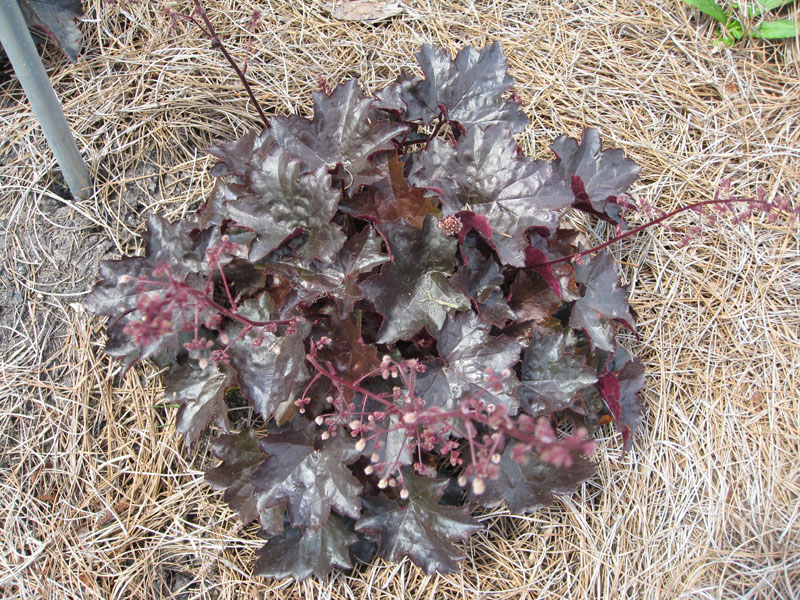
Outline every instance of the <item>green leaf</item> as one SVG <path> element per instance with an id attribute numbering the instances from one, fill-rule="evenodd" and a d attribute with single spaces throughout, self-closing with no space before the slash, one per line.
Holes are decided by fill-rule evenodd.
<path id="1" fill-rule="evenodd" d="M 755 6 L 747 6 L 747 12 L 749 17 L 756 17 L 766 12 L 792 3 L 794 0 L 754 0 Z"/>
<path id="2" fill-rule="evenodd" d="M 800 32 L 800 22 L 785 19 L 780 20 L 765 22 L 754 28 L 751 33 L 755 37 L 766 39 L 776 39 L 797 37 Z"/>
<path id="3" fill-rule="evenodd" d="M 726 27 L 731 17 L 727 14 L 723 8 L 713 0 L 682 0 L 688 5 L 696 8 L 705 14 L 713 18 Z"/>

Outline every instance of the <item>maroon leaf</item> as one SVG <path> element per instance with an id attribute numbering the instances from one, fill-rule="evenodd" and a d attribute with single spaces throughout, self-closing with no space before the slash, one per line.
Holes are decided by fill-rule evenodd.
<path id="1" fill-rule="evenodd" d="M 598 378 L 595 370 L 585 364 L 585 359 L 573 353 L 575 344 L 572 332 L 555 331 L 545 335 L 536 335 L 524 353 L 522 364 L 522 376 L 517 394 L 523 406 L 528 413 L 535 416 L 562 410 L 570 406 L 576 393 L 580 390 L 596 383 Z"/>
<path id="2" fill-rule="evenodd" d="M 617 372 L 617 377 L 620 383 L 620 392 L 621 416 L 619 421 L 623 439 L 623 450 L 627 451 L 630 447 L 632 437 L 636 432 L 642 419 L 644 408 L 642 400 L 638 392 L 644 387 L 644 367 L 639 359 L 635 358 L 625 364 L 621 370 Z"/>
<path id="3" fill-rule="evenodd" d="M 261 451 L 254 433 L 252 429 L 247 429 L 237 434 L 223 435 L 213 441 L 211 447 L 215 456 L 223 460 L 222 464 L 205 472 L 205 480 L 216 490 L 224 491 L 223 498 L 237 513 L 241 520 L 245 523 L 258 519 L 262 529 L 270 535 L 279 534 L 283 529 L 283 507 L 259 508 L 255 490 L 250 479 L 257 468 L 267 457 Z"/>
<path id="4" fill-rule="evenodd" d="M 331 187 L 331 179 L 325 167 L 320 167 L 309 173 L 301 173 L 301 163 L 279 147 L 272 147 L 254 169 L 248 169 L 248 182 L 251 193 L 227 202 L 229 216 L 239 224 L 254 231 L 258 235 L 250 250 L 250 260 L 254 262 L 260 260 L 297 232 L 307 233 L 307 238 L 297 252 L 308 260 L 317 259 L 330 262 L 342 246 L 346 238 L 338 226 L 330 222 L 336 212 L 339 193 Z"/>
<path id="5" fill-rule="evenodd" d="M 426 377 L 443 377 L 447 383 L 446 405 L 440 405 L 442 388 L 437 386 L 435 395 L 421 395 L 427 402 L 436 404 L 445 410 L 453 410 L 462 397 L 479 396 L 486 404 L 504 405 L 509 414 L 516 414 L 519 407 L 515 392 L 519 383 L 511 368 L 518 362 L 521 348 L 515 340 L 504 336 L 490 336 L 490 325 L 481 322 L 472 312 L 464 312 L 454 318 L 448 317 L 437 337 L 437 347 L 442 360 L 441 366 L 430 365 Z M 495 384 L 491 382 L 493 374 L 501 376 L 500 382 Z M 500 375 L 507 369 L 506 376 Z"/>
<path id="6" fill-rule="evenodd" d="M 582 297 L 578 299 L 573 307 L 569 323 L 570 327 L 584 330 L 589 337 L 593 346 L 613 353 L 616 346 L 615 340 L 618 320 L 633 330 L 634 319 L 628 304 L 628 287 L 619 285 L 620 275 L 613 256 L 602 250 L 599 254 L 574 267 L 576 280 L 585 286 L 585 291 Z"/>
<path id="7" fill-rule="evenodd" d="M 609 221 L 619 221 L 620 206 L 617 202 L 639 175 L 640 169 L 636 163 L 624 157 L 624 152 L 619 149 L 602 151 L 602 145 L 599 134 L 596 130 L 589 128 L 584 130 L 580 143 L 576 140 L 565 135 L 559 136 L 550 147 L 559 158 L 552 163 L 555 171 L 572 189 L 575 196 L 575 208 L 586 210 Z"/>
<path id="8" fill-rule="evenodd" d="M 596 472 L 596 464 L 580 456 L 574 456 L 572 464 L 568 467 L 554 465 L 543 461 L 533 452 L 525 455 L 525 463 L 519 464 L 513 458 L 514 442 L 506 446 L 500 462 L 500 474 L 497 480 L 487 479 L 484 494 L 473 497 L 477 503 L 488 508 L 495 508 L 505 502 L 509 510 L 514 514 L 524 514 L 532 512 L 549 505 L 554 501 L 554 494 L 571 494 L 577 490 L 581 482 L 591 477 Z"/>
<path id="9" fill-rule="evenodd" d="M 502 122 L 508 124 L 515 133 L 521 131 L 529 122 L 518 103 L 505 99 L 504 94 L 513 86 L 513 80 L 507 73 L 507 60 L 499 44 L 495 42 L 479 51 L 470 46 L 463 48 L 452 61 L 446 50 L 425 44 L 416 56 L 426 79 L 415 79 L 401 78 L 379 94 L 380 102 L 378 106 L 397 112 L 405 112 L 404 119 L 410 121 L 420 121 L 427 125 L 440 114 L 442 106 L 446 109 L 446 117 L 466 128 L 473 125 L 486 126 Z"/>
<path id="10" fill-rule="evenodd" d="M 357 80 L 351 80 L 336 87 L 330 95 L 320 92 L 313 93 L 314 116 L 312 121 L 298 116 L 272 118 L 272 134 L 277 142 L 293 156 L 302 160 L 309 169 L 316 170 L 320 168 L 332 169 L 341 164 L 350 176 L 349 185 L 354 183 L 356 176 L 370 173 L 373 169 L 369 161 L 370 157 L 380 151 L 393 149 L 392 139 L 406 131 L 408 127 L 386 121 L 373 122 L 370 118 L 375 100 L 363 97 Z"/>
<path id="11" fill-rule="evenodd" d="M 464 257 L 464 262 L 450 279 L 451 284 L 465 294 L 471 301 L 481 320 L 489 324 L 500 326 L 517 317 L 508 304 L 500 287 L 504 282 L 504 278 L 493 256 L 486 259 L 478 249 L 470 245 L 462 245 L 461 250 Z"/>
<path id="12" fill-rule="evenodd" d="M 165 379 L 165 395 L 167 400 L 180 405 L 177 417 L 177 431 L 184 435 L 184 442 L 187 447 L 193 447 L 209 422 L 213 420 L 217 426 L 227 432 L 230 428 L 227 416 L 228 408 L 224 399 L 225 392 L 231 382 L 230 374 L 213 366 L 200 369 L 186 365 L 173 368 Z"/>
<path id="13" fill-rule="evenodd" d="M 385 316 L 378 338 L 378 343 L 393 343 L 400 339 L 409 339 L 424 327 L 430 332 L 438 331 L 450 310 L 469 308 L 468 299 L 452 286 L 448 279 L 455 267 L 456 240 L 445 236 L 440 230 L 434 217 L 428 216 L 420 230 L 404 221 L 383 224 L 382 229 L 394 259 L 391 263 L 384 265 L 378 275 L 367 279 L 359 285 L 366 297 L 374 303 L 379 312 Z"/>
<path id="14" fill-rule="evenodd" d="M 123 370 L 127 370 L 135 361 L 160 356 L 164 351 L 175 352 L 180 348 L 179 334 L 184 323 L 193 322 L 195 315 L 193 306 L 168 305 L 164 307 L 164 319 L 172 324 L 159 335 L 144 336 L 136 342 L 126 329 L 130 324 L 141 322 L 143 316 L 138 309 L 139 302 L 161 295 L 171 279 L 188 283 L 196 289 L 203 289 L 206 280 L 196 273 L 202 270 L 211 230 L 202 231 L 194 240 L 187 235 L 192 226 L 185 223 L 171 224 L 159 216 L 150 216 L 147 222 L 147 228 L 143 236 L 145 243 L 145 257 L 127 257 L 120 260 L 100 262 L 99 269 L 101 280 L 87 297 L 86 306 L 89 311 L 111 318 L 107 332 L 108 342 L 105 351 L 122 362 Z M 169 267 L 169 277 L 164 273 L 156 274 L 156 269 L 163 263 Z M 141 285 L 140 278 L 158 282 L 164 285 Z"/>
<path id="15" fill-rule="evenodd" d="M 293 527 L 269 539 L 257 553 L 258 557 L 254 570 L 257 575 L 279 579 L 291 577 L 300 582 L 313 574 L 318 578 L 323 578 L 335 567 L 346 569 L 352 568 L 348 548 L 357 541 L 357 537 L 341 518 L 332 514 L 323 527 L 318 531 L 304 534 L 299 528 Z"/>
<path id="16" fill-rule="evenodd" d="M 404 478 L 409 494 L 407 501 L 401 504 L 383 495 L 371 498 L 364 498 L 365 513 L 363 518 L 356 523 L 355 529 L 379 540 L 378 556 L 387 560 L 397 562 L 407 557 L 429 575 L 435 572 L 446 573 L 458 571 L 458 561 L 464 557 L 451 542 L 464 539 L 482 527 L 477 521 L 468 516 L 464 509 L 440 505 L 438 501 L 448 484 L 448 479 L 429 479 L 415 476 L 409 469 L 404 469 Z"/>
<path id="17" fill-rule="evenodd" d="M 573 202 L 573 194 L 554 173 L 547 161 L 534 161 L 519 155 L 518 147 L 507 124 L 497 124 L 484 129 L 474 127 L 458 140 L 457 147 L 441 138 L 434 139 L 427 150 L 422 152 L 419 161 L 412 169 L 408 179 L 415 185 L 441 190 L 444 215 L 454 215 L 466 209 L 485 217 L 492 229 L 491 241 L 503 264 L 521 266 L 525 265 L 525 250 L 529 243 L 526 232 L 531 227 L 547 235 L 555 231 L 561 213 Z"/>
<path id="18" fill-rule="evenodd" d="M 260 501 L 264 507 L 286 506 L 291 525 L 307 533 L 317 532 L 325 525 L 332 508 L 343 515 L 357 519 L 361 511 L 361 485 L 346 466 L 359 458 L 360 452 L 341 433 L 316 449 L 314 445 L 314 435 L 316 428 L 313 422 L 299 423 L 293 420 L 293 429 L 271 434 L 260 441 L 260 448 L 270 456 L 254 473 L 251 480 L 260 495 Z"/>
<path id="19" fill-rule="evenodd" d="M 377 350 L 374 346 L 364 344 L 361 338 L 361 322 L 360 315 L 352 314 L 342 319 L 331 317 L 328 335 L 332 342 L 317 351 L 318 359 L 331 366 L 337 375 L 348 382 L 358 381 L 362 376 L 376 368 L 380 363 Z"/>
<path id="20" fill-rule="evenodd" d="M 431 193 L 422 188 L 411 188 L 404 175 L 404 164 L 397 157 L 397 153 L 391 153 L 378 161 L 378 172 L 382 175 L 380 179 L 357 194 L 343 208 L 354 215 L 371 217 L 379 222 L 394 221 L 402 217 L 415 226 L 421 228 L 426 216 L 438 212 L 437 206 L 438 202 L 430 198 Z"/>
<path id="21" fill-rule="evenodd" d="M 537 275 L 524 271 L 519 271 L 511 287 L 510 306 L 520 321 L 532 321 L 538 325 L 552 324 L 554 313 L 562 306 L 562 302 L 545 279 Z"/>
<path id="22" fill-rule="evenodd" d="M 221 160 L 211 169 L 211 175 L 215 177 L 234 175 L 242 177 L 246 175 L 248 168 L 253 166 L 253 161 L 256 150 L 271 142 L 268 138 L 270 137 L 269 129 L 260 134 L 257 130 L 251 129 L 242 137 L 235 141 L 210 147 L 206 151 Z"/>
<path id="23" fill-rule="evenodd" d="M 230 363 L 237 373 L 236 380 L 243 394 L 265 420 L 274 417 L 281 424 L 294 415 L 295 407 L 294 402 L 302 393 L 310 377 L 305 362 L 305 350 L 304 341 L 310 331 L 310 325 L 306 322 L 299 322 L 292 334 L 280 336 L 266 332 L 252 332 L 240 337 L 242 328 L 238 325 L 230 325 L 225 334 L 233 341 L 228 352 Z M 241 306 L 239 313 L 257 322 L 268 321 L 270 315 L 267 296 L 263 294 L 259 301 L 249 301 Z"/>

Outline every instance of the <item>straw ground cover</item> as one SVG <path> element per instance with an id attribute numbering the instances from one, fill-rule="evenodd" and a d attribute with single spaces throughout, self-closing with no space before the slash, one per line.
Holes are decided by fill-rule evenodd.
<path id="1" fill-rule="evenodd" d="M 203 482 L 201 470 L 212 462 L 206 447 L 186 456 L 173 427 L 174 409 L 163 405 L 161 378 L 154 367 L 141 364 L 120 380 L 117 367 L 102 355 L 101 324 L 86 314 L 80 302 L 95 280 L 97 261 L 137 249 L 145 212 L 153 211 L 173 219 L 196 210 L 211 188 L 210 160 L 201 150 L 214 142 L 233 140 L 259 120 L 224 59 L 191 29 L 171 30 L 161 9 L 188 10 L 189 2 L 109 3 L 87 2 L 84 55 L 74 68 L 51 50 L 44 55 L 64 110 L 95 175 L 96 193 L 89 201 L 66 200 L 42 135 L 13 78 L 0 88 L 0 345 L 0 596 L 11 598 L 450 598 L 497 597 L 789 598 L 800 586 L 800 403 L 796 392 L 800 370 L 800 237 L 797 230 L 758 217 L 737 227 L 706 232 L 688 248 L 678 248 L 680 235 L 656 229 L 621 244 L 617 254 L 632 284 L 632 304 L 639 314 L 639 338 L 629 340 L 647 364 L 646 420 L 630 453 L 622 461 L 613 438 L 600 443 L 600 471 L 579 493 L 524 519 L 499 511 L 482 516 L 488 529 L 468 542 L 462 575 L 427 578 L 412 565 L 382 566 L 302 584 L 254 580 L 249 573 L 259 541 Z M 205 4 L 232 53 L 242 59 L 250 42 L 249 75 L 265 108 L 278 114 L 307 110 L 319 76 L 335 82 L 356 75 L 372 90 L 414 63 L 412 55 L 424 41 L 451 49 L 501 40 L 532 125 L 520 141 L 535 157 L 549 157 L 548 143 L 562 132 L 576 137 L 584 125 L 598 128 L 607 144 L 623 148 L 643 169 L 633 194 L 665 210 L 711 197 L 722 178 L 731 178 L 738 193 L 754 194 L 758 185 L 796 199 L 800 190 L 800 47 L 753 42 L 713 52 L 714 24 L 676 2 L 406 2 L 404 14 L 377 25 L 334 21 L 318 2 L 210 1 Z M 252 39 L 247 29 L 254 9 L 261 10 L 261 23 Z M 586 230 L 587 239 L 602 239 L 608 232 Z M 688 215 L 672 223 L 679 228 L 695 223 Z"/>

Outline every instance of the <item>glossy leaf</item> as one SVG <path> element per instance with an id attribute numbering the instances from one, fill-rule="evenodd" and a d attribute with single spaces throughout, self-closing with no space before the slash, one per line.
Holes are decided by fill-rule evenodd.
<path id="1" fill-rule="evenodd" d="M 187 447 L 194 446 L 207 424 L 213 420 L 217 426 L 227 432 L 230 428 L 227 416 L 228 408 L 224 399 L 224 394 L 231 381 L 230 373 L 212 366 L 200 369 L 183 364 L 172 369 L 165 380 L 165 395 L 168 402 L 180 404 L 177 419 L 177 431 L 184 435 L 184 442 Z"/>
<path id="2" fill-rule="evenodd" d="M 633 329 L 634 320 L 628 304 L 628 289 L 619 283 L 620 277 L 616 263 L 612 255 L 604 251 L 574 267 L 576 280 L 586 288 L 583 296 L 576 301 L 571 314 L 569 325 L 575 329 L 583 329 L 589 337 L 593 346 L 610 352 L 614 352 L 617 321 Z"/>
<path id="3" fill-rule="evenodd" d="M 357 80 L 351 80 L 336 87 L 329 96 L 321 91 L 313 93 L 314 111 L 313 121 L 297 116 L 272 118 L 272 134 L 276 141 L 293 156 L 301 160 L 310 170 L 315 171 L 323 167 L 327 170 L 342 164 L 351 181 L 356 176 L 371 172 L 370 157 L 380 151 L 393 149 L 392 139 L 406 131 L 408 127 L 386 121 L 373 122 L 371 118 L 374 99 L 363 97 Z"/>
<path id="4" fill-rule="evenodd" d="M 439 138 L 432 140 L 429 148 L 423 152 L 408 177 L 414 185 L 441 190 L 444 215 L 454 215 L 464 210 L 473 212 L 486 218 L 492 231 L 490 242 L 497 251 L 502 263 L 517 266 L 525 265 L 525 250 L 528 245 L 527 230 L 532 228 L 547 235 L 555 231 L 560 216 L 573 201 L 573 194 L 561 179 L 557 178 L 548 162 L 537 161 L 521 156 L 507 124 L 497 124 L 484 129 L 472 128 L 458 140 L 457 146 Z"/>
<path id="5" fill-rule="evenodd" d="M 250 479 L 257 468 L 267 457 L 260 450 L 257 439 L 252 429 L 247 429 L 239 433 L 223 435 L 214 440 L 211 445 L 212 451 L 216 457 L 223 460 L 222 464 L 205 472 L 205 479 L 215 490 L 224 491 L 223 498 L 237 513 L 244 524 L 258 519 L 262 530 L 272 535 L 279 533 L 283 530 L 283 507 L 260 509 L 257 500 L 257 495 Z"/>
<path id="6" fill-rule="evenodd" d="M 369 217 L 379 222 L 392 221 L 402 218 L 420 229 L 426 216 L 438 213 L 438 201 L 432 199 L 433 194 L 425 189 L 417 187 L 411 188 L 404 174 L 404 163 L 400 161 L 395 153 L 390 153 L 380 159 L 376 169 L 382 177 L 366 188 L 345 205 L 345 210 L 355 215 Z"/>
<path id="7" fill-rule="evenodd" d="M 625 157 L 623 151 L 619 149 L 603 150 L 599 134 L 595 129 L 586 128 L 580 142 L 565 135 L 559 136 L 550 147 L 558 157 L 553 163 L 554 170 L 572 190 L 574 194 L 576 208 L 589 211 L 607 220 L 619 221 L 620 208 L 618 201 L 628 188 L 638 177 L 641 170 L 635 162 Z"/>
<path id="8" fill-rule="evenodd" d="M 243 394 L 265 420 L 273 416 L 281 423 L 294 414 L 294 401 L 301 395 L 310 376 L 306 365 L 304 340 L 310 331 L 310 326 L 306 321 L 296 324 L 294 333 L 280 336 L 267 332 L 251 333 L 241 336 L 241 326 L 231 326 L 226 334 L 232 342 L 228 352 L 230 363 L 237 373 L 236 380 Z M 266 296 L 262 296 L 261 302 L 251 301 L 245 304 L 240 312 L 248 318 L 257 322 L 268 322 L 270 314 L 265 300 Z"/>
<path id="9" fill-rule="evenodd" d="M 270 457 L 258 467 L 251 479 L 265 507 L 285 506 L 292 526 L 308 533 L 319 531 L 325 524 L 333 507 L 340 514 L 356 519 L 361 511 L 361 485 L 346 466 L 358 459 L 360 455 L 353 443 L 341 433 L 324 444 L 318 449 L 313 445 L 316 429 L 313 423 L 301 424 L 295 421 L 291 430 L 271 434 L 260 441 L 260 448 Z"/>
<path id="10" fill-rule="evenodd" d="M 378 343 L 393 343 L 400 339 L 409 339 L 424 327 L 431 333 L 438 331 L 450 311 L 469 307 L 468 299 L 450 284 L 448 278 L 455 268 L 456 241 L 445 236 L 439 228 L 434 217 L 428 216 L 421 231 L 403 220 L 384 224 L 382 228 L 394 261 L 384 265 L 378 275 L 369 278 L 359 285 L 365 295 L 385 318 L 380 330 Z"/>
<path id="11" fill-rule="evenodd" d="M 509 306 L 501 288 L 505 280 L 496 261 L 491 257 L 487 258 L 474 246 L 462 245 L 461 249 L 464 260 L 450 280 L 452 284 L 470 299 L 479 317 L 484 323 L 500 326 L 510 320 L 518 318 Z"/>
<path id="12" fill-rule="evenodd" d="M 248 181 L 251 192 L 227 203 L 229 215 L 239 224 L 254 231 L 257 236 L 250 249 L 250 260 L 254 262 L 260 260 L 292 236 L 303 233 L 308 235 L 298 252 L 308 260 L 317 259 L 330 262 L 344 243 L 345 237 L 339 227 L 330 222 L 335 214 L 339 195 L 331 186 L 331 179 L 324 166 L 309 173 L 301 173 L 301 163 L 278 147 L 274 147 L 263 159 L 256 168 L 249 171 Z"/>
<path id="13" fill-rule="evenodd" d="M 458 568 L 458 561 L 464 557 L 453 544 L 454 541 L 463 540 L 482 527 L 477 521 L 467 515 L 464 509 L 440 505 L 438 501 L 448 484 L 448 479 L 429 479 L 416 476 L 407 469 L 404 473 L 405 483 L 409 492 L 407 501 L 399 503 L 381 494 L 375 497 L 364 498 L 365 512 L 364 517 L 356 523 L 355 529 L 378 540 L 378 556 L 390 561 L 397 562 L 407 557 L 428 574 L 455 572 Z"/>
<path id="14" fill-rule="evenodd" d="M 81 32 L 76 23 L 84 14 L 80 0 L 18 0 L 21 10 L 28 26 L 42 30 L 52 39 L 72 63 L 76 63 L 81 47 Z"/>
<path id="15" fill-rule="evenodd" d="M 313 574 L 318 578 L 323 578 L 335 567 L 348 569 L 352 567 L 348 549 L 357 541 L 357 536 L 348 528 L 343 520 L 335 515 L 331 515 L 323 528 L 316 532 L 304 534 L 299 528 L 294 527 L 270 538 L 257 553 L 258 558 L 254 570 L 257 575 L 279 579 L 291 577 L 300 582 Z"/>
<path id="16" fill-rule="evenodd" d="M 598 379 L 595 369 L 585 364 L 585 358 L 574 353 L 575 343 L 571 335 L 560 330 L 548 334 L 535 336 L 531 341 L 523 356 L 521 381 L 517 394 L 523 406 L 528 413 L 535 416 L 559 411 L 570 406 L 575 395 L 579 390 L 593 385 Z"/>
<path id="17" fill-rule="evenodd" d="M 553 502 L 555 494 L 571 494 L 577 490 L 581 482 L 591 477 L 596 472 L 596 464 L 582 457 L 573 457 L 573 463 L 568 467 L 558 467 L 543 461 L 533 452 L 525 455 L 526 461 L 521 464 L 515 461 L 513 457 L 514 442 L 506 446 L 499 464 L 501 470 L 497 480 L 487 479 L 484 494 L 473 497 L 479 505 L 489 508 L 496 508 L 504 502 L 512 514 L 526 514 L 547 506 Z"/>
<path id="18" fill-rule="evenodd" d="M 422 122 L 427 125 L 440 114 L 442 106 L 447 110 L 446 117 L 465 128 L 478 125 L 482 127 L 498 123 L 507 123 L 516 133 L 528 125 L 528 120 L 518 103 L 505 99 L 504 94 L 513 86 L 513 80 L 507 73 L 507 60 L 499 44 L 495 42 L 479 51 L 470 46 L 463 48 L 453 61 L 445 50 L 428 45 L 423 46 L 417 57 L 425 77 L 424 79 L 399 80 L 378 96 L 389 101 L 378 105 L 403 110 L 405 120 Z"/>
<path id="19" fill-rule="evenodd" d="M 518 361 L 521 348 L 515 340 L 504 336 L 490 336 L 490 326 L 482 322 L 472 312 L 464 312 L 453 318 L 449 316 L 437 337 L 438 352 L 443 360 L 439 370 L 447 383 L 449 402 L 443 409 L 453 409 L 463 397 L 479 396 L 486 404 L 504 405 L 510 414 L 516 414 L 519 407 L 515 394 L 519 382 L 511 369 Z M 491 381 L 492 374 L 500 375 L 508 368 L 508 374 L 495 386 Z M 436 371 L 435 367 L 430 369 L 432 376 Z"/>

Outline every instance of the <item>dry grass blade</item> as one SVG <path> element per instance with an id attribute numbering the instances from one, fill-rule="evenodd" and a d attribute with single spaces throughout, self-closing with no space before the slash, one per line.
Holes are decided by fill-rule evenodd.
<path id="1" fill-rule="evenodd" d="M 234 516 L 202 481 L 201 468 L 211 461 L 206 450 L 185 459 L 173 429 L 173 410 L 162 406 L 160 376 L 151 366 L 139 366 L 121 379 L 100 351 L 101 324 L 81 311 L 81 298 L 94 282 L 97 260 L 135 250 L 145 213 L 155 211 L 172 219 L 195 211 L 211 188 L 205 146 L 234 139 L 259 121 L 237 79 L 219 54 L 191 28 L 171 29 L 162 9 L 189 10 L 189 1 L 110 2 L 86 1 L 83 57 L 71 67 L 50 47 L 43 57 L 80 147 L 92 165 L 97 194 L 86 202 L 66 200 L 44 138 L 14 78 L 0 77 L 0 432 L 0 596 L 11 599 L 388 598 L 791 598 L 800 587 L 800 237 L 795 229 L 754 219 L 735 228 L 708 232 L 689 249 L 678 249 L 676 235 L 656 230 L 624 243 L 619 255 L 629 269 L 641 336 L 632 342 L 647 364 L 647 421 L 628 457 L 619 461 L 614 440 L 601 445 L 601 471 L 578 495 L 527 518 L 487 514 L 488 532 L 472 538 L 461 576 L 427 577 L 411 565 L 379 566 L 306 584 L 254 580 L 249 573 L 259 541 L 251 529 L 240 531 Z M 242 61 L 251 43 L 248 75 L 268 112 L 307 112 L 319 76 L 333 82 L 359 75 L 370 90 L 389 82 L 401 68 L 416 70 L 412 55 L 423 41 L 455 49 L 501 40 L 532 125 L 521 141 L 529 151 L 544 158 L 548 143 L 561 132 L 577 135 L 584 124 L 598 128 L 609 144 L 624 148 L 644 169 L 634 192 L 664 210 L 712 196 L 722 178 L 731 178 L 740 194 L 754 194 L 757 186 L 796 198 L 800 189 L 800 49 L 797 40 L 774 44 L 753 40 L 730 49 L 713 47 L 714 26 L 678 1 L 624 0 L 614 3 L 423 0 L 403 2 L 404 14 L 375 24 L 336 21 L 318 1 L 208 0 L 204 5 L 233 55 Z M 248 27 L 256 8 L 263 22 L 251 41 Z M 692 224 L 688 215 L 672 225 Z"/>

